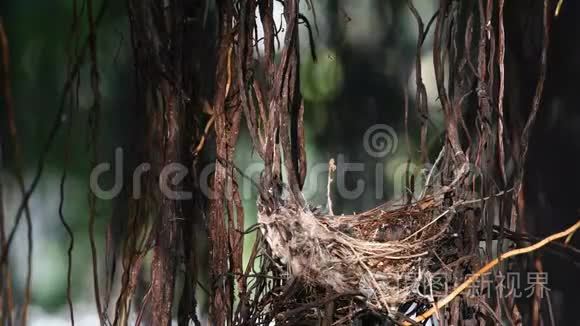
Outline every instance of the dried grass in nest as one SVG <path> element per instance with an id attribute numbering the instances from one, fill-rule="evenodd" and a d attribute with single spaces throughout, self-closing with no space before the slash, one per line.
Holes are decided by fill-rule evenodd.
<path id="1" fill-rule="evenodd" d="M 265 238 L 271 249 L 273 255 L 285 265 L 289 277 L 300 279 L 307 285 L 332 289 L 336 293 L 359 293 L 366 297 L 367 304 L 376 309 L 393 310 L 401 304 L 420 296 L 420 286 L 429 282 L 428 270 L 439 257 L 435 257 L 435 249 L 447 235 L 446 231 L 448 222 L 431 222 L 442 213 L 443 194 L 426 196 L 410 205 L 385 204 L 360 214 L 344 216 L 317 216 L 310 210 L 301 206 L 292 200 L 287 200 L 273 210 L 260 209 L 258 220 Z"/>

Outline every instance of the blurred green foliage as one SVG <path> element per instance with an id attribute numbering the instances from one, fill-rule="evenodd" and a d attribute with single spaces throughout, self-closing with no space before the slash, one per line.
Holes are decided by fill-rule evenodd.
<path id="1" fill-rule="evenodd" d="M 309 57 L 302 61 L 300 70 L 301 82 L 301 91 L 305 100 L 315 103 L 325 102 L 334 99 L 341 90 L 343 79 L 343 74 L 341 62 L 336 53 L 328 49 L 320 52 L 317 63 Z"/>

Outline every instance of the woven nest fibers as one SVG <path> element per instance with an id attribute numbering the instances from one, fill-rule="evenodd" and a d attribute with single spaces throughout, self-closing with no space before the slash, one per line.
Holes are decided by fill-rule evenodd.
<path id="1" fill-rule="evenodd" d="M 285 265 L 289 277 L 296 278 L 311 286 L 329 288 L 338 293 L 351 293 L 356 292 L 366 297 L 367 303 L 376 308 L 389 310 L 420 296 L 422 285 L 430 283 L 430 272 L 445 256 L 440 248 L 450 234 L 446 231 L 449 224 L 449 218 L 432 223 L 442 212 L 442 195 L 432 195 L 407 205 L 385 204 L 360 214 L 344 216 L 317 216 L 311 211 L 291 201 L 286 201 L 275 209 L 261 209 L 258 218 L 263 233 L 273 255 Z"/>

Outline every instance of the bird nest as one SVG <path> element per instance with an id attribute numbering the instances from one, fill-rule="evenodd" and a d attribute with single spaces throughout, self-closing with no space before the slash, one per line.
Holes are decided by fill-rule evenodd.
<path id="1" fill-rule="evenodd" d="M 429 284 L 430 271 L 434 265 L 440 265 L 442 255 L 436 254 L 437 250 L 449 235 L 447 231 L 450 219 L 439 219 L 443 215 L 443 193 L 436 195 L 430 195 L 409 204 L 385 204 L 360 214 L 336 216 L 317 214 L 292 200 L 284 201 L 274 209 L 260 209 L 258 220 L 265 238 L 274 257 L 280 261 L 289 278 L 299 279 L 305 284 L 313 287 L 329 289 L 339 294 L 357 293 L 365 297 L 366 303 L 377 309 L 389 311 L 420 296 L 424 288 L 423 284 Z"/>

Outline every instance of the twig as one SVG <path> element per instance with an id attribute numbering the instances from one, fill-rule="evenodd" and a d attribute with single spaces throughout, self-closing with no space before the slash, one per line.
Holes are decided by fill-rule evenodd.
<path id="1" fill-rule="evenodd" d="M 379 300 L 379 301 L 383 306 L 383 307 L 386 311 L 390 311 L 389 307 L 386 301 L 385 300 L 385 295 L 379 285 L 372 272 L 368 266 L 363 262 L 360 256 L 356 250 L 351 246 L 349 245 L 350 248 L 358 261 L 358 262 L 368 274 L 373 285 L 378 293 L 376 294 Z"/>
<path id="2" fill-rule="evenodd" d="M 401 241 L 403 242 L 408 240 L 424 230 L 452 211 L 459 207 L 486 201 L 492 198 L 496 198 L 505 194 L 512 191 L 513 189 L 508 190 L 499 192 L 499 193 L 482 198 L 478 199 L 463 201 L 459 201 L 432 220 L 428 223 L 415 232 Z"/>
<path id="3" fill-rule="evenodd" d="M 3 281 L 0 285 L 0 294 L 3 299 L 0 306 L 0 322 L 3 325 L 12 325 L 12 315 L 13 305 L 12 278 L 8 266 L 0 263 L 0 275 Z M 5 220 L 3 197 L 3 187 L 1 175 L 0 176 L 0 249 L 3 249 L 6 245 L 4 220 Z M 2 167 L 2 141 L 0 138 L 0 170 Z"/>
<path id="4" fill-rule="evenodd" d="M 2 52 L 2 89 L 8 121 L 8 127 L 12 144 L 15 160 L 15 173 L 20 193 L 24 198 L 26 191 L 21 169 L 22 165 L 22 153 L 17 133 L 14 110 L 14 104 L 12 94 L 12 88 L 10 76 L 10 57 L 8 41 L 2 19 L 0 17 L 0 45 Z M 31 298 L 32 264 L 33 241 L 32 232 L 33 234 L 31 216 L 28 204 L 25 205 L 25 216 L 27 227 L 27 265 L 24 300 L 22 311 L 21 323 L 26 325 L 28 316 L 28 309 Z M 15 225 L 14 230 L 16 229 L 17 225 Z"/>
<path id="5" fill-rule="evenodd" d="M 427 91 L 422 79 L 422 69 L 421 60 L 422 46 L 432 22 L 437 13 L 432 17 L 426 31 L 423 22 L 419 13 L 411 0 L 407 0 L 407 4 L 417 23 L 418 31 L 418 37 L 415 56 L 415 72 L 416 94 L 415 102 L 416 108 L 421 118 L 420 144 L 421 160 L 423 163 L 427 162 L 429 155 L 427 145 L 427 137 L 429 114 L 427 100 Z M 408 103 L 407 93 L 405 88 L 405 125 L 407 141 L 407 146 L 409 146 L 407 123 Z"/>
<path id="6" fill-rule="evenodd" d="M 401 242 L 404 242 L 410 239 L 430 226 L 449 213 L 451 211 L 455 209 L 453 208 L 449 208 L 428 223 L 412 234 L 402 240 Z"/>
<path id="7" fill-rule="evenodd" d="M 525 162 L 528 150 L 529 137 L 533 125 L 536 119 L 537 113 L 539 109 L 541 101 L 546 77 L 547 63 L 548 50 L 550 42 L 550 30 L 548 14 L 549 0 L 544 0 L 544 15 L 543 20 L 544 28 L 542 49 L 540 63 L 540 70 L 532 105 L 532 110 L 524 127 L 521 138 L 522 148 L 521 163 Z M 520 181 L 523 174 L 523 167 L 520 173 Z"/>
<path id="8" fill-rule="evenodd" d="M 203 104 L 206 105 L 208 113 L 212 115 L 211 116 L 206 125 L 204 129 L 204 132 L 201 137 L 198 143 L 192 153 L 192 157 L 197 157 L 203 148 L 207 137 L 208 137 L 210 131 L 215 121 L 215 116 L 213 110 L 210 105 L 207 102 Z"/>
<path id="9" fill-rule="evenodd" d="M 503 183 L 506 184 L 507 178 L 505 168 L 505 160 L 504 137 L 504 113 L 503 106 L 505 82 L 504 75 L 505 42 L 504 15 L 504 0 L 499 0 L 499 45 L 498 58 L 500 78 L 499 83 L 498 108 L 498 140 L 499 162 L 499 166 L 501 173 Z"/>
<path id="10" fill-rule="evenodd" d="M 52 146 L 62 123 L 62 114 L 64 110 L 66 95 L 72 86 L 73 78 L 81 68 L 81 64 L 88 46 L 88 41 L 86 41 L 80 50 L 73 68 L 67 77 L 61 94 L 59 107 L 52 124 L 46 141 L 40 153 L 33 179 L 29 187 L 20 203 L 14 218 L 14 225 L 8 237 L 6 244 L 0 254 L 0 265 L 7 259 L 8 253 L 16 232 L 15 228 L 19 223 L 26 206 L 38 184 L 43 173 L 45 165 L 45 161 Z M 104 1 L 101 5 L 100 11 L 95 21 L 95 26 L 101 22 L 109 1 Z"/>
<path id="11" fill-rule="evenodd" d="M 335 300 L 345 296 L 353 296 L 360 295 L 360 293 L 354 292 L 346 293 L 335 294 L 328 296 L 322 300 L 305 304 L 299 307 L 279 314 L 278 317 L 284 320 L 303 311 L 313 308 L 321 306 L 327 303 Z"/>
<path id="12" fill-rule="evenodd" d="M 95 19 L 93 11 L 93 0 L 87 0 L 87 21 L 89 28 L 88 42 L 89 46 L 90 74 L 90 83 L 93 96 L 93 101 L 89 116 L 90 141 L 92 146 L 92 152 L 93 166 L 95 166 L 97 161 L 97 155 L 99 128 L 99 121 L 101 106 L 100 73 L 98 67 L 97 31 Z M 96 203 L 97 199 L 94 193 L 90 191 L 89 198 L 89 215 L 88 228 L 92 262 L 93 282 L 95 301 L 99 319 L 101 326 L 105 325 L 99 287 L 98 258 L 94 229 L 96 216 Z"/>
<path id="13" fill-rule="evenodd" d="M 475 273 L 459 286 L 450 294 L 441 300 L 439 300 L 436 305 L 414 319 L 418 322 L 425 320 L 434 314 L 436 310 L 444 307 L 480 277 L 490 270 L 500 262 L 508 258 L 525 254 L 535 251 L 541 248 L 551 242 L 568 236 L 575 233 L 580 227 L 580 220 L 569 228 L 563 231 L 554 234 L 533 245 L 527 247 L 515 249 L 507 252 L 501 255 L 488 263 Z M 410 325 L 406 323 L 403 325 Z"/>
<path id="14" fill-rule="evenodd" d="M 580 249 L 570 245 L 568 245 L 565 240 L 564 243 L 551 243 L 546 249 L 554 252 L 554 254 L 560 255 L 567 258 L 572 260 L 574 264 L 580 267 Z M 500 236 L 501 232 L 508 239 L 515 242 L 520 241 L 529 242 L 536 241 L 540 241 L 541 238 L 525 233 L 518 232 L 512 231 L 503 227 L 494 224 L 493 229 L 493 236 Z"/>
<path id="15" fill-rule="evenodd" d="M 336 171 L 336 167 L 335 162 L 333 158 L 331 158 L 328 165 L 328 171 L 327 192 L 327 205 L 328 213 L 331 217 L 332 216 L 334 215 L 332 207 L 331 190 L 331 185 L 333 180 L 332 177 L 333 173 Z"/>
<path id="16" fill-rule="evenodd" d="M 71 139 L 71 135 L 74 118 L 74 113 L 73 106 L 77 111 L 79 108 L 79 96 L 80 78 L 78 72 L 70 76 L 71 80 L 76 80 L 76 92 L 71 90 L 71 101 L 69 109 L 68 123 L 66 137 L 65 149 L 63 161 L 63 169 L 59 186 L 60 196 L 58 211 L 59 219 L 70 239 L 67 254 L 67 275 L 66 298 L 69 310 L 69 315 L 71 326 L 75 326 L 74 309 L 72 298 L 72 257 L 74 246 L 74 234 L 72 229 L 66 220 L 64 214 L 65 190 L 65 185 L 70 153 Z M 73 8 L 71 34 L 68 47 L 70 51 L 69 68 L 74 71 L 74 60 L 78 53 L 77 44 L 73 45 L 74 41 L 78 40 L 78 36 L 79 32 L 78 23 L 83 13 L 83 8 L 78 9 L 78 0 L 73 0 Z"/>
<path id="17" fill-rule="evenodd" d="M 72 108 L 69 115 L 69 121 L 67 131 L 65 148 L 65 152 L 63 160 L 63 169 L 60 181 L 59 191 L 60 193 L 58 212 L 59 219 L 70 239 L 67 255 L 67 285 L 66 292 L 67 302 L 69 309 L 71 326 L 75 326 L 74 318 L 74 314 L 71 290 L 72 282 L 72 252 L 74 248 L 74 235 L 72 229 L 66 220 L 64 214 L 65 188 L 70 152 L 70 145 L 71 133 L 73 122 Z"/>
<path id="18" fill-rule="evenodd" d="M 431 176 L 432 178 L 433 173 L 441 160 L 443 158 L 445 150 L 445 147 L 443 147 L 440 152 L 434 163 L 434 164 L 429 172 L 428 176 L 427 176 L 423 191 L 422 192 L 420 197 L 418 198 L 423 199 L 426 194 L 426 192 L 430 184 Z"/>
<path id="19" fill-rule="evenodd" d="M 553 14 L 557 17 L 559 16 L 561 9 L 562 6 L 564 1 L 563 0 L 559 0 L 559 2 L 558 2 L 555 10 L 555 14 Z"/>

